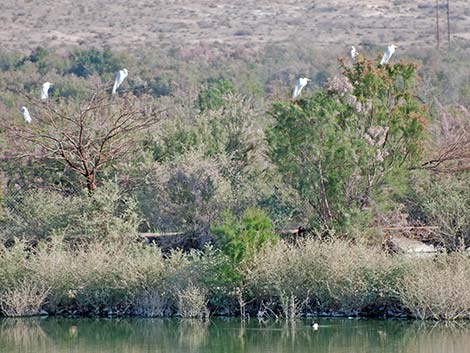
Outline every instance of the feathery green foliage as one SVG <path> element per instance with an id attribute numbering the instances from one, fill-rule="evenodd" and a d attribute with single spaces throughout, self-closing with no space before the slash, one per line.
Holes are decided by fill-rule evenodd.
<path id="1" fill-rule="evenodd" d="M 387 180 L 405 176 L 402 182 L 406 182 L 407 169 L 412 166 L 420 156 L 426 120 L 425 108 L 415 97 L 415 65 L 399 63 L 379 68 L 375 61 L 359 58 L 351 68 L 342 62 L 343 77 L 330 79 L 323 90 L 296 102 L 275 102 L 270 113 L 274 120 L 274 125 L 268 133 L 270 147 L 269 156 L 278 169 L 286 183 L 294 187 L 312 208 L 311 221 L 315 229 L 346 230 L 351 223 L 361 219 L 360 213 L 369 210 L 375 195 L 385 192 L 393 194 L 392 184 Z"/>

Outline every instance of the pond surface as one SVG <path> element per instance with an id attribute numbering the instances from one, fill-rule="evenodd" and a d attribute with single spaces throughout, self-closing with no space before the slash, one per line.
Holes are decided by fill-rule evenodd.
<path id="1" fill-rule="evenodd" d="M 17 353 L 60 353 L 64 352 L 95 353 L 140 353 L 146 352 L 187 353 L 195 352 L 214 353 L 224 352 L 289 353 L 295 352 L 350 353 L 385 352 L 428 353 L 457 353 L 470 352 L 470 324 L 460 323 L 451 325 L 406 321 L 389 321 L 334 319 L 319 319 L 320 327 L 318 331 L 313 331 L 308 321 L 298 321 L 294 324 L 278 323 L 274 322 L 260 323 L 255 319 L 242 324 L 236 319 L 225 320 L 217 319 L 206 322 L 188 320 L 164 319 L 64 319 L 46 318 L 44 319 L 0 319 L 0 352 Z"/>

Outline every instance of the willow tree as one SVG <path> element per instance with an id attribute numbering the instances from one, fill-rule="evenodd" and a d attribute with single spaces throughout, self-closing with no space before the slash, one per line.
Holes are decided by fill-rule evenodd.
<path id="1" fill-rule="evenodd" d="M 43 160 L 57 161 L 79 175 L 86 185 L 89 192 L 93 192 L 97 186 L 97 174 L 100 169 L 124 159 L 126 155 L 140 148 L 139 140 L 142 132 L 150 128 L 161 120 L 164 110 L 158 110 L 151 98 L 137 97 L 130 95 L 110 98 L 107 94 L 93 94 L 88 100 L 80 102 L 65 100 L 51 100 L 44 103 L 30 100 L 30 111 L 32 118 L 31 124 L 17 122 L 5 127 L 14 147 L 14 156 L 31 156 Z"/>

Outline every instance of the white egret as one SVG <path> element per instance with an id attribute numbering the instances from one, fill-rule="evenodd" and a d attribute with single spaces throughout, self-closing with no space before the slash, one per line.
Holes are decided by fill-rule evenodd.
<path id="1" fill-rule="evenodd" d="M 355 61 L 356 57 L 357 57 L 358 53 L 355 47 L 353 46 L 351 46 L 350 53 L 350 54 L 352 61 Z"/>
<path id="2" fill-rule="evenodd" d="M 22 106 L 20 110 L 21 114 L 22 113 L 25 123 L 29 123 L 28 124 L 32 122 L 32 119 L 28 110 L 25 106 Z"/>
<path id="3" fill-rule="evenodd" d="M 307 84 L 311 80 L 307 78 L 299 78 L 296 82 L 296 84 L 293 93 L 293 99 L 297 99 L 300 95 L 302 90 Z"/>
<path id="4" fill-rule="evenodd" d="M 311 324 L 311 326 L 315 332 L 316 331 L 319 329 L 319 324 L 316 322 L 314 320 Z"/>
<path id="5" fill-rule="evenodd" d="M 394 53 L 396 48 L 397 48 L 396 46 L 392 44 L 393 45 L 389 45 L 385 51 L 383 56 L 380 62 L 380 66 L 381 65 L 387 64 Z"/>
<path id="6" fill-rule="evenodd" d="M 48 92 L 50 88 L 53 84 L 49 82 L 44 82 L 41 88 L 41 100 L 47 100 L 49 96 L 48 97 Z"/>
<path id="7" fill-rule="evenodd" d="M 112 91 L 112 94 L 115 94 L 118 88 L 123 82 L 128 75 L 128 70 L 124 68 L 123 70 L 120 70 L 117 72 L 114 84 Z"/>

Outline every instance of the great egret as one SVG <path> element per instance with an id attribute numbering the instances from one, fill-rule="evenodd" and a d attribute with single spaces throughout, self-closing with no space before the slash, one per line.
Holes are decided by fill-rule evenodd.
<path id="1" fill-rule="evenodd" d="M 389 45 L 385 51 L 382 58 L 380 62 L 380 66 L 381 65 L 387 64 L 394 53 L 396 48 L 397 48 L 396 46 L 392 44 L 393 45 Z"/>
<path id="2" fill-rule="evenodd" d="M 25 123 L 29 123 L 28 124 L 32 122 L 32 119 L 28 110 L 25 106 L 22 106 L 20 110 L 21 114 L 22 113 Z"/>
<path id="3" fill-rule="evenodd" d="M 114 84 L 112 91 L 112 94 L 115 94 L 118 88 L 122 83 L 128 75 L 128 71 L 125 67 L 123 70 L 120 70 L 117 72 Z"/>
<path id="4" fill-rule="evenodd" d="M 350 53 L 350 54 L 352 61 L 355 61 L 356 57 L 357 57 L 358 53 L 355 47 L 353 46 L 351 46 Z"/>
<path id="5" fill-rule="evenodd" d="M 53 84 L 49 82 L 44 82 L 41 88 L 41 100 L 43 100 L 43 101 L 48 99 L 48 92 L 50 88 Z"/>
<path id="6" fill-rule="evenodd" d="M 307 78 L 299 78 L 296 82 L 296 84 L 293 93 L 293 97 L 292 97 L 294 100 L 298 98 L 300 95 L 302 90 L 307 84 L 311 80 Z"/>

